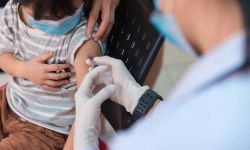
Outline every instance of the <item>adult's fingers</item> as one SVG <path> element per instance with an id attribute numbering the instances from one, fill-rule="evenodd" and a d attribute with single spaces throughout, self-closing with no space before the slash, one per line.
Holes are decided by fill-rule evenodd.
<path id="1" fill-rule="evenodd" d="M 100 77 L 99 84 L 101 83 L 106 85 L 111 84 L 115 83 L 114 82 L 113 78 L 112 77 L 112 72 L 110 71 L 106 71 L 108 72 L 105 72 L 101 78 Z"/>
<path id="2" fill-rule="evenodd" d="M 113 82 L 112 74 L 112 70 L 111 72 L 110 68 L 109 66 L 107 70 L 105 70 L 105 72 L 100 73 L 100 75 L 96 78 L 95 83 L 96 86 L 104 85 L 113 84 L 114 80 Z"/>
<path id="3" fill-rule="evenodd" d="M 108 70 L 110 68 L 107 66 L 100 66 L 96 68 L 92 71 L 88 73 L 85 77 L 83 82 L 82 82 L 80 87 L 78 91 L 80 92 L 91 93 L 93 92 L 90 90 L 94 90 L 92 88 L 95 83 L 96 85 L 96 81 L 98 80 L 99 75 L 100 75 L 104 72 Z"/>
<path id="4" fill-rule="evenodd" d="M 72 73 L 70 72 L 64 72 L 60 73 L 56 74 L 58 73 L 48 73 L 46 76 L 47 79 L 50 80 L 57 80 L 55 81 L 61 80 L 67 78 L 69 78 L 70 77 Z"/>
<path id="5" fill-rule="evenodd" d="M 60 88 L 48 86 L 49 85 L 41 85 L 41 88 L 46 90 L 49 91 L 56 92 L 60 90 Z"/>
<path id="6" fill-rule="evenodd" d="M 47 65 L 46 63 L 46 69 L 45 70 L 49 72 L 56 71 L 61 71 L 65 70 L 65 69 L 70 67 L 70 64 L 51 64 Z"/>
<path id="7" fill-rule="evenodd" d="M 94 63 L 89 59 L 87 59 L 86 62 L 87 65 L 89 65 L 88 72 L 91 72 L 96 66 L 97 68 L 96 64 L 92 64 Z"/>
<path id="8" fill-rule="evenodd" d="M 94 0 L 93 4 L 93 8 L 91 9 L 88 21 L 87 28 L 87 36 L 88 38 L 92 38 L 92 36 L 97 20 L 99 16 L 99 13 L 101 9 L 101 0 Z"/>
<path id="9" fill-rule="evenodd" d="M 97 85 L 101 85 L 104 84 L 105 85 L 112 84 L 114 82 L 112 76 L 112 72 L 113 71 L 109 70 L 107 71 L 106 71 L 103 73 L 102 74 L 98 79 L 98 80 L 95 81 L 96 86 Z M 91 67 L 88 69 L 90 73 L 93 69 L 96 69 L 92 67 Z"/>
<path id="10" fill-rule="evenodd" d="M 116 9 L 117 8 L 120 2 L 120 0 L 113 0 L 113 5 Z"/>
<path id="11" fill-rule="evenodd" d="M 93 98 L 92 100 L 94 100 L 91 102 L 95 103 L 96 106 L 100 106 L 104 101 L 112 97 L 116 89 L 116 86 L 112 84 L 111 84 L 109 85 L 108 85 L 102 89 L 97 93 L 96 94 Z"/>
<path id="12" fill-rule="evenodd" d="M 111 5 L 112 3 L 110 2 L 102 1 L 102 20 L 98 30 L 96 34 L 95 35 L 94 40 L 96 41 L 100 40 L 101 37 L 104 36 L 104 35 L 108 28 L 112 23 L 111 22 Z"/>
<path id="13" fill-rule="evenodd" d="M 102 40 L 103 40 L 107 39 L 113 27 L 114 24 L 111 20 L 111 23 L 108 28 L 105 32 L 103 36 L 102 38 L 101 36 Z"/>
<path id="14" fill-rule="evenodd" d="M 45 62 L 49 60 L 53 55 L 53 52 L 50 52 L 46 53 L 40 56 L 33 58 L 32 61 L 41 62 Z"/>
<path id="15" fill-rule="evenodd" d="M 107 56 L 103 56 L 101 57 L 94 57 L 94 59 L 93 60 L 97 63 L 95 64 L 102 65 L 114 66 L 116 64 L 121 63 L 123 62 L 119 59 L 117 59 Z"/>
<path id="16" fill-rule="evenodd" d="M 46 85 L 52 87 L 59 87 L 67 84 L 70 82 L 67 80 L 63 80 L 57 81 L 49 80 L 45 80 L 43 85 Z"/>
<path id="17" fill-rule="evenodd" d="M 109 34 L 112 29 L 115 22 L 115 14 L 116 6 L 114 5 L 111 6 L 110 15 L 110 25 L 109 25 L 107 30 L 105 32 L 103 36 L 103 39 L 107 39 L 107 38 Z"/>

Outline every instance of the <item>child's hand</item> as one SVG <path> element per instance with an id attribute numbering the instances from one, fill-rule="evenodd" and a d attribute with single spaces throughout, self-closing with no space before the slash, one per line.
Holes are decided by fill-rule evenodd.
<path id="1" fill-rule="evenodd" d="M 46 64 L 46 63 L 53 55 L 53 53 L 47 53 L 45 54 L 40 56 L 32 59 L 31 60 L 26 62 L 24 67 L 23 77 L 29 80 L 38 85 L 44 89 L 51 91 L 59 91 L 61 86 L 65 85 L 65 84 L 69 83 L 69 80 L 65 78 L 69 78 L 71 76 L 71 72 L 54 73 L 52 72 L 61 71 L 70 67 L 70 64 Z"/>

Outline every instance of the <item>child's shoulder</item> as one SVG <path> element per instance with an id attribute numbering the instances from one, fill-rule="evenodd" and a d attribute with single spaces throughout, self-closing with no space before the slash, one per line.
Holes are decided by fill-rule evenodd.
<path id="1" fill-rule="evenodd" d="M 0 26 L 3 27 L 7 26 L 9 27 L 14 25 L 14 21 L 16 16 L 18 13 L 18 4 L 15 4 L 13 0 L 9 0 L 9 1 L 1 12 L 0 19 Z"/>
<path id="2" fill-rule="evenodd" d="M 83 17 L 77 26 L 73 29 L 71 33 L 73 34 L 71 35 L 75 35 L 81 32 L 86 32 L 87 26 L 87 19 L 84 17 Z"/>

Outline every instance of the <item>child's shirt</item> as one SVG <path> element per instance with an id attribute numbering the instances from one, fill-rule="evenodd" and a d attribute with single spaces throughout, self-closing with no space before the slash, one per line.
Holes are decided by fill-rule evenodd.
<path id="1" fill-rule="evenodd" d="M 18 13 L 19 4 L 15 4 L 12 0 L 10 0 L 0 15 L 0 55 L 4 53 L 12 53 L 17 58 L 24 61 L 30 60 L 47 52 L 53 51 L 55 56 L 47 63 L 52 64 L 60 63 L 64 61 L 73 64 L 74 62 L 74 55 L 78 49 L 87 39 L 86 35 L 87 27 L 87 21 L 84 17 L 76 28 L 65 35 L 56 36 L 54 35 L 49 35 L 38 30 L 29 28 L 22 22 Z M 6 93 L 9 106 L 14 112 L 22 118 L 30 122 L 35 124 L 61 133 L 68 134 L 70 128 L 75 116 L 75 106 L 74 95 L 76 91 L 76 84 L 75 71 L 73 67 L 69 68 L 74 75 L 70 78 L 70 83 L 64 87 L 58 92 L 51 92 L 44 90 L 33 83 L 25 79 L 13 77 L 8 84 L 7 93 Z M 104 43 L 99 42 L 101 49 L 104 55 Z"/>

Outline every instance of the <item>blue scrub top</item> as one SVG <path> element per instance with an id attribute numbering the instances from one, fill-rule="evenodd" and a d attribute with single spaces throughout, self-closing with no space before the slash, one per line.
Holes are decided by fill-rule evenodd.
<path id="1" fill-rule="evenodd" d="M 110 145 L 111 150 L 250 150 L 250 74 L 247 72 L 240 72 L 238 71 L 244 62 L 245 58 L 245 44 L 246 34 L 242 32 L 234 35 L 215 48 L 209 53 L 198 59 L 196 63 L 192 66 L 184 77 L 180 82 L 173 93 L 165 102 L 161 102 L 153 113 L 140 120 L 129 130 L 118 134 Z"/>

